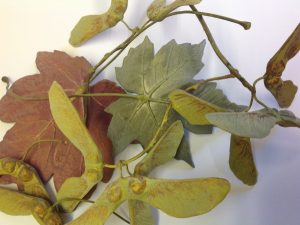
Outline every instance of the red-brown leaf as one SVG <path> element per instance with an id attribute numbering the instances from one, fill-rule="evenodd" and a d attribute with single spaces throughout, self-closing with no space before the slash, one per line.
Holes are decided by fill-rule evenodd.
<path id="1" fill-rule="evenodd" d="M 8 131 L 0 145 L 0 158 L 5 157 L 21 158 L 29 147 L 35 142 L 42 140 L 56 139 L 65 141 L 65 137 L 60 132 L 55 125 L 50 112 L 48 100 L 30 100 L 21 100 L 15 97 L 13 93 L 20 96 L 33 97 L 43 97 L 47 98 L 49 89 L 53 81 L 59 82 L 64 88 L 68 94 L 73 94 L 82 88 L 86 84 L 91 66 L 84 58 L 80 57 L 73 58 L 62 52 L 56 51 L 54 53 L 44 52 L 38 53 L 36 61 L 40 74 L 23 77 L 14 83 L 6 95 L 0 100 L 0 119 L 5 122 L 16 122 L 12 129 Z M 35 167 L 44 181 L 48 181 L 51 176 L 54 175 L 54 181 L 57 191 L 66 178 L 73 176 L 80 176 L 84 169 L 84 163 L 80 152 L 71 144 L 67 142 L 59 143 L 44 142 L 33 146 L 25 161 Z M 78 98 L 73 101 L 79 113 L 83 118 L 84 114 L 83 99 Z"/>

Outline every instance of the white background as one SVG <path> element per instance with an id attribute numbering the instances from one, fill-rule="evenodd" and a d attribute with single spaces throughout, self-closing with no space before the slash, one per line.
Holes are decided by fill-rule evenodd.
<path id="1" fill-rule="evenodd" d="M 196 168 L 192 169 L 184 163 L 179 161 L 174 161 L 154 171 L 153 176 L 164 178 L 190 178 L 214 176 L 228 178 L 232 184 L 232 190 L 226 199 L 219 206 L 209 213 L 201 216 L 185 219 L 178 219 L 170 217 L 160 212 L 158 216 L 160 225 L 172 224 L 177 225 L 283 225 L 300 225 L 300 140 L 300 130 L 293 128 L 286 129 L 275 126 L 269 137 L 262 140 L 253 140 L 255 158 L 260 177 L 255 187 L 249 188 L 236 179 L 230 171 L 228 164 L 229 142 L 229 135 L 215 128 L 213 135 L 191 135 L 191 146 Z M 71 55 L 82 55 L 94 64 L 108 51 L 125 39 L 130 34 L 121 22 L 114 28 L 98 36 L 79 48 L 73 48 L 68 43 L 69 33 L 81 16 L 106 11 L 110 4 L 109 0 L 0 0 L 0 74 L 10 77 L 13 81 L 23 76 L 36 73 L 35 60 L 37 51 L 51 51 L 55 49 L 65 51 Z M 252 82 L 264 73 L 267 62 L 283 43 L 300 21 L 300 0 L 295 0 L 250 0 L 205 0 L 197 7 L 203 11 L 217 13 L 252 22 L 252 30 L 244 31 L 241 27 L 227 22 L 206 18 L 218 43 L 223 52 L 234 66 L 238 68 L 248 81 Z M 162 23 L 151 28 L 146 33 L 155 44 L 157 49 L 174 37 L 178 43 L 186 42 L 199 43 L 205 36 L 195 17 L 189 15 L 170 18 Z M 227 74 L 226 68 L 220 63 L 208 43 L 204 57 L 205 68 L 197 76 L 202 79 L 213 76 Z M 151 0 L 130 0 L 125 19 L 132 27 L 140 25 L 146 20 L 145 11 Z M 219 85 L 232 100 L 242 104 L 248 104 L 250 93 L 237 81 L 232 80 L 222 81 Z M 300 54 L 288 63 L 283 79 L 292 79 L 300 86 Z M 30 217 L 11 217 L 0 212 L 0 225 L 31 225 L 38 224 Z M 273 107 L 277 107 L 276 102 L 260 82 L 258 86 L 258 95 L 264 102 Z M 103 77 L 114 79 L 114 66 L 121 66 L 123 55 L 109 68 L 103 73 Z M 299 92 L 291 108 L 300 117 L 300 97 Z M 125 159 L 130 155 L 136 154 L 136 148 L 132 147 L 118 157 Z M 0 123 L 0 139 L 11 125 Z M 112 216 L 106 224 L 116 225 L 125 223 Z M 117 211 L 127 218 L 126 205 Z M 131 46 L 137 46 L 146 34 L 142 34 Z M 102 184 L 92 198 L 96 198 L 103 188 Z M 5 91 L 5 85 L 1 83 L 0 90 L 2 96 Z M 84 205 L 77 211 L 76 216 L 89 205 Z"/>

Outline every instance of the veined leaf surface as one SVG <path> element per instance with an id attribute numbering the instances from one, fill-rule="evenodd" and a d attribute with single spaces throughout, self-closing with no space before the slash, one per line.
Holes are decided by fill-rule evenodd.
<path id="1" fill-rule="evenodd" d="M 203 66 L 201 59 L 203 53 L 205 42 L 196 45 L 186 44 L 177 44 L 174 40 L 161 48 L 154 57 L 154 49 L 153 45 L 147 37 L 144 42 L 136 48 L 130 50 L 124 60 L 121 68 L 116 68 L 116 76 L 121 85 L 129 92 L 133 92 L 139 95 L 141 99 L 127 98 L 122 98 L 111 104 L 106 110 L 114 116 L 109 127 L 108 133 L 113 143 L 115 154 L 120 152 L 134 140 L 139 141 L 143 146 L 147 145 L 154 135 L 161 123 L 168 104 L 166 104 L 168 93 L 173 90 L 191 82 L 193 77 L 198 73 Z"/>

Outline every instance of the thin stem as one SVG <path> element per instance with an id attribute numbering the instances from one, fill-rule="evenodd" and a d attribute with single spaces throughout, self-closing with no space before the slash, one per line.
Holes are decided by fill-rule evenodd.
<path id="1" fill-rule="evenodd" d="M 129 31 L 134 32 L 134 29 L 132 28 L 122 19 L 121 21 Z"/>
<path id="2" fill-rule="evenodd" d="M 130 221 L 129 221 L 123 217 L 118 214 L 119 213 L 113 212 L 114 215 L 118 217 L 118 218 L 122 220 L 128 224 L 130 224 Z"/>
<path id="3" fill-rule="evenodd" d="M 7 76 L 3 76 L 2 78 L 1 76 L 1 81 L 6 84 L 6 90 L 7 92 L 10 86 L 10 80 Z"/>
<path id="4" fill-rule="evenodd" d="M 35 145 L 37 145 L 41 143 L 53 142 L 58 143 L 63 143 L 61 142 L 63 141 L 54 139 L 50 139 L 48 140 L 41 140 L 34 142 L 28 147 L 23 156 L 21 159 L 21 161 L 25 161 L 26 158 L 31 151 Z"/>
<path id="5" fill-rule="evenodd" d="M 239 79 L 242 84 L 251 92 L 253 91 L 253 88 L 251 84 L 243 77 L 239 74 L 238 70 L 234 68 L 224 55 L 222 53 L 216 43 L 211 33 L 209 28 L 204 19 L 202 15 L 197 15 L 196 13 L 196 16 L 201 24 L 205 32 L 210 43 L 216 54 L 223 64 L 227 67 L 231 74 L 235 76 L 238 80 Z M 192 5 L 190 5 L 190 7 L 194 12 L 198 13 L 198 11 L 196 7 Z"/>
<path id="6" fill-rule="evenodd" d="M 170 17 L 175 15 L 186 14 L 191 14 L 204 16 L 211 17 L 223 20 L 234 23 L 240 25 L 246 30 L 247 30 L 251 28 L 251 23 L 247 21 L 242 21 L 235 19 L 224 16 L 211 13 L 203 12 L 187 11 L 188 10 L 184 11 L 179 11 L 168 14 L 166 17 Z"/>
<path id="7" fill-rule="evenodd" d="M 229 75 L 220 76 L 211 78 L 205 80 L 201 80 L 198 82 L 192 85 L 185 89 L 185 91 L 193 91 L 197 89 L 202 85 L 208 82 L 212 81 L 221 80 L 235 78 L 235 76 L 231 74 L 227 74 Z"/>
<path id="8" fill-rule="evenodd" d="M 91 76 L 89 80 L 89 83 L 95 80 L 111 63 L 127 48 L 127 46 L 141 34 L 156 23 L 157 22 L 152 22 L 148 20 L 140 29 L 136 28 L 130 36 L 123 42 L 110 52 L 106 54 L 105 55 L 96 65 L 93 70 L 93 74 L 91 74 Z M 108 58 L 112 56 L 115 52 L 119 52 L 106 64 L 96 73 L 95 72 Z"/>
<path id="9" fill-rule="evenodd" d="M 257 83 L 265 78 L 265 76 L 264 76 L 257 78 L 253 83 L 252 85 L 253 89 L 252 94 L 251 92 L 251 97 L 248 107 L 243 111 L 247 111 L 246 112 L 250 110 L 253 104 L 255 98 L 255 101 L 261 105 L 266 108 L 268 108 L 268 106 L 267 106 L 257 98 L 256 93 L 256 87 Z"/>
<path id="10" fill-rule="evenodd" d="M 70 97 L 118 97 L 127 98 L 131 98 L 139 100 L 141 100 L 141 95 L 132 95 L 128 94 L 114 93 L 87 93 L 85 94 L 77 94 L 69 96 Z"/>
<path id="11" fill-rule="evenodd" d="M 64 198 L 66 199 L 62 199 L 53 204 L 48 210 L 48 212 L 52 211 L 53 209 L 62 203 L 66 201 L 76 201 L 88 203 L 94 204 L 95 202 L 96 201 L 82 199 L 76 198 Z M 117 213 L 115 212 L 112 213 L 120 219 L 129 224 L 131 223 L 126 219 Z"/>

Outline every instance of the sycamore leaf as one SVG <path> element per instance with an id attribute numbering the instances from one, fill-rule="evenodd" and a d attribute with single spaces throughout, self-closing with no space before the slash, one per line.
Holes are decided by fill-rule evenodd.
<path id="1" fill-rule="evenodd" d="M 218 112 L 222 112 L 226 111 L 226 110 L 210 103 L 205 101 L 186 92 L 182 90 L 175 90 L 169 94 L 169 98 L 172 104 L 173 109 L 175 110 L 189 122 L 190 124 L 195 125 L 208 125 L 210 124 L 206 117 L 205 117 L 207 113 Z"/>
<path id="2" fill-rule="evenodd" d="M 0 194 L 1 198 L 0 205 L 0 211 L 1 211 L 9 215 L 33 215 L 34 217 L 40 225 L 63 225 L 63 222 L 59 214 L 54 210 L 49 210 L 50 206 L 49 202 L 41 198 L 35 197 L 29 195 L 23 194 L 19 192 L 3 188 L 0 188 Z"/>
<path id="3" fill-rule="evenodd" d="M 213 130 L 213 126 L 211 125 L 191 125 L 187 120 L 177 113 L 176 113 L 177 118 L 180 119 L 185 129 L 186 129 L 191 132 L 195 134 L 212 134 Z"/>
<path id="4" fill-rule="evenodd" d="M 153 206 L 172 216 L 182 218 L 200 215 L 208 212 L 219 204 L 226 196 L 231 186 L 227 180 L 219 178 L 193 179 L 185 180 L 151 179 L 144 177 L 126 177 L 118 180 L 107 187 L 102 194 L 89 209 L 76 219 L 67 225 L 103 225 L 108 218 L 118 206 L 127 200 L 136 200 L 144 202 Z"/>
<path id="5" fill-rule="evenodd" d="M 206 117 L 210 123 L 214 125 L 235 135 L 243 137 L 259 138 L 263 138 L 267 136 L 270 132 L 270 131 L 276 123 L 277 119 L 274 114 L 265 110 L 258 110 L 260 111 L 246 112 L 232 112 L 214 113 L 210 113 L 206 115 Z"/>
<path id="6" fill-rule="evenodd" d="M 237 112 L 242 111 L 248 106 L 238 105 L 230 101 L 223 92 L 222 90 L 217 88 L 217 83 L 215 82 L 208 82 L 201 85 L 195 90 L 194 90 L 192 94 L 203 100 L 219 107 L 227 110 L 228 111 L 233 111 Z"/>
<path id="7" fill-rule="evenodd" d="M 297 54 L 300 49 L 300 22 L 296 28 L 283 45 L 271 59 L 268 63 L 266 72 L 264 76 L 265 77 L 264 82 L 267 88 L 273 95 L 276 99 L 280 107 L 289 107 L 293 100 L 298 89 L 296 85 L 290 80 L 286 81 L 282 80 L 281 77 L 289 60 L 293 58 Z"/>
<path id="8" fill-rule="evenodd" d="M 153 45 L 147 37 L 144 42 L 136 48 L 130 50 L 124 60 L 121 68 L 116 68 L 116 76 L 122 87 L 129 92 L 133 92 L 140 95 L 140 99 L 132 98 L 122 98 L 116 101 L 105 110 L 113 115 L 113 116 L 108 132 L 109 136 L 112 140 L 115 154 L 119 153 L 130 144 L 133 140 L 137 140 L 145 147 L 152 138 L 160 125 L 167 107 L 166 101 L 168 93 L 173 90 L 191 82 L 193 77 L 198 73 L 203 66 L 201 59 L 203 53 L 205 42 L 197 45 L 185 44 L 177 44 L 174 40 L 161 48 L 158 53 L 154 56 L 154 50 Z"/>
<path id="9" fill-rule="evenodd" d="M 0 100 L 0 118 L 2 121 L 16 124 L 6 134 L 3 140 L 0 144 L 0 158 L 7 157 L 21 159 L 31 145 L 32 147 L 25 161 L 36 168 L 43 181 L 48 181 L 53 174 L 56 189 L 58 190 L 66 178 L 74 176 L 80 176 L 84 169 L 83 159 L 80 152 L 70 143 L 54 143 L 48 142 L 38 143 L 42 140 L 50 140 L 55 139 L 64 142 L 65 138 L 55 125 L 49 108 L 49 104 L 47 100 L 24 100 L 24 98 L 47 98 L 48 91 L 53 81 L 56 80 L 71 94 L 79 93 L 83 86 L 87 81 L 89 72 L 92 67 L 84 58 L 80 57 L 73 58 L 63 52 L 55 51 L 54 53 L 42 52 L 38 53 L 36 61 L 37 66 L 41 74 L 33 75 L 24 77 L 14 82 L 6 95 Z M 73 102 L 79 114 L 83 117 L 84 115 L 83 98 L 76 98 Z M 32 143 L 37 143 L 33 147 Z M 22 98 L 15 96 L 24 96 Z"/>
<path id="10" fill-rule="evenodd" d="M 230 150 L 230 156 L 229 161 L 230 167 L 233 173 L 244 183 L 248 185 L 254 185 L 257 181 L 257 172 L 252 152 L 251 141 L 250 143 L 250 138 L 240 137 L 235 135 L 231 135 Z"/>
<path id="11" fill-rule="evenodd" d="M 56 126 L 50 112 L 48 100 L 24 100 L 30 97 L 35 99 L 44 98 L 48 98 L 48 91 L 53 81 L 57 80 L 70 95 L 83 92 L 90 72 L 92 69 L 91 65 L 82 57 L 77 57 L 73 58 L 62 52 L 55 51 L 54 53 L 48 53 L 46 52 L 38 53 L 36 62 L 41 74 L 28 76 L 22 78 L 16 81 L 11 87 L 6 95 L 0 100 L 0 119 L 5 122 L 15 123 L 12 129 L 9 130 L 0 144 L 0 158 L 9 157 L 20 159 L 30 147 L 30 151 L 25 161 L 36 168 L 43 181 L 46 182 L 53 175 L 56 190 L 59 190 L 61 185 L 67 178 L 80 176 L 84 170 L 84 162 L 81 153 L 69 142 L 65 142 L 66 138 L 59 130 Z M 112 147 L 109 139 L 107 136 L 107 128 L 110 121 L 110 116 L 104 112 L 104 108 L 117 99 L 114 97 L 107 97 L 103 98 L 95 97 L 91 97 L 88 106 L 88 127 L 92 136 L 97 140 L 97 144 L 102 149 L 105 163 L 111 163 L 112 159 Z M 90 92 L 123 92 L 113 82 L 101 81 L 90 88 Z M 81 117 L 84 118 L 84 103 L 82 98 L 75 98 L 73 103 Z M 13 179 L 3 175 L 0 179 L 0 183 L 15 182 Z M 110 178 L 111 171 L 105 169 L 104 174 L 105 181 Z M 40 141 L 53 139 L 60 140 L 62 143 L 40 142 Z"/>
<path id="12" fill-rule="evenodd" d="M 152 4 L 149 7 L 147 11 L 147 14 L 150 20 L 151 19 L 153 21 L 160 21 L 164 19 L 169 13 L 182 6 L 185 6 L 198 4 L 202 1 L 200 0 L 175 0 L 171 3 L 168 5 L 166 4 L 166 0 L 154 0 Z"/>
<path id="13" fill-rule="evenodd" d="M 277 122 L 280 126 L 285 127 L 296 127 L 300 128 L 300 119 L 295 116 L 293 112 L 286 110 L 283 110 L 279 111 L 280 120 Z"/>
<path id="14" fill-rule="evenodd" d="M 136 165 L 135 170 L 135 174 L 142 175 L 147 175 L 155 168 L 173 159 L 181 142 L 184 132 L 182 124 L 180 121 L 177 121 L 172 124 L 153 147 L 149 153 Z"/>
<path id="15" fill-rule="evenodd" d="M 122 20 L 127 8 L 128 0 L 111 0 L 111 5 L 107 12 L 100 15 L 90 15 L 82 17 L 73 29 L 69 40 L 70 44 L 75 47 L 81 46 L 84 43 L 96 35 L 110 28 L 115 26 L 118 22 Z"/>
<path id="16" fill-rule="evenodd" d="M 70 142 L 80 150 L 84 158 L 85 166 L 84 174 L 78 178 L 68 178 L 63 184 L 57 196 L 58 200 L 73 198 L 82 199 L 93 187 L 96 184 L 101 180 L 103 175 L 102 171 L 103 167 L 102 156 L 97 146 L 75 108 L 61 86 L 56 82 L 53 83 L 49 91 L 49 102 L 52 115 L 56 124 L 63 134 L 68 138 Z M 79 201 L 67 201 L 62 203 L 62 207 L 68 212 L 73 211 Z"/>
<path id="17" fill-rule="evenodd" d="M 23 191 L 27 194 L 45 199 L 50 200 L 48 193 L 38 175 L 34 168 L 27 164 L 21 161 L 10 158 L 2 158 L 4 159 L 0 159 L 0 175 L 8 175 L 16 179 L 20 182 L 22 183 L 22 187 Z"/>
<path id="18" fill-rule="evenodd" d="M 195 168 L 195 167 L 192 156 L 190 146 L 189 140 L 187 132 L 185 132 L 185 134 L 182 139 L 175 156 L 175 159 L 179 160 L 183 160 L 184 161 L 188 164 L 193 168 Z"/>

